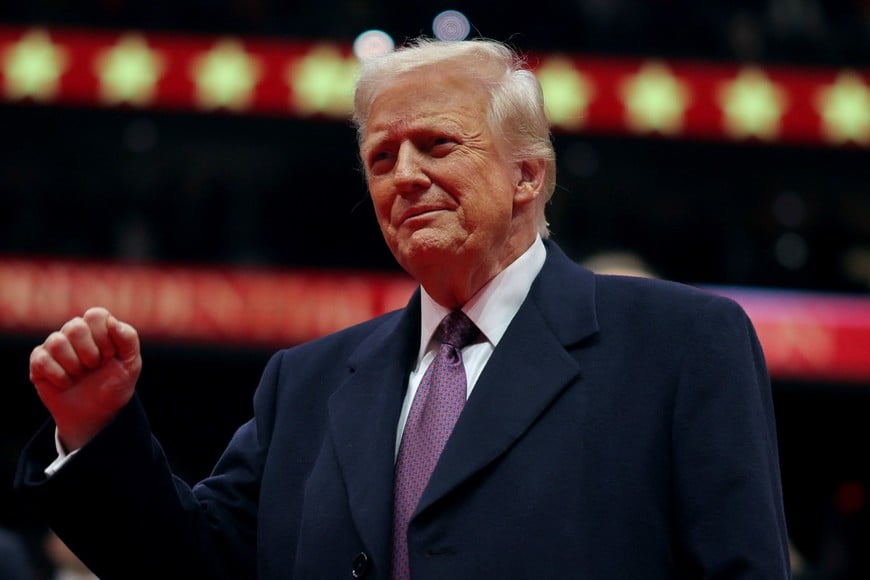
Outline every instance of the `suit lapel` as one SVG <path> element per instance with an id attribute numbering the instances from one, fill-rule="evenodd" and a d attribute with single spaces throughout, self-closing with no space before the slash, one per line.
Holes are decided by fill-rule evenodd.
<path id="1" fill-rule="evenodd" d="M 575 384 L 582 370 L 566 349 L 598 331 L 594 305 L 594 276 L 568 259 L 555 244 L 546 242 L 547 260 L 525 301 L 483 371 L 430 480 L 416 511 L 420 513 L 476 472 L 502 455 L 519 439 L 565 388 Z M 330 427 L 353 518 L 360 537 L 375 562 L 389 562 L 396 429 L 410 369 L 417 354 L 419 331 L 419 291 L 400 315 L 378 327 L 347 361 L 353 374 L 333 395 L 329 403 Z"/>
<path id="2" fill-rule="evenodd" d="M 566 348 L 597 332 L 597 321 L 594 308 L 594 279 L 591 273 L 572 263 L 555 245 L 547 244 L 548 258 L 528 297 L 518 312 L 483 371 L 443 452 L 417 509 L 418 515 L 465 480 L 507 451 L 560 394 L 568 385 L 575 385 L 582 371 Z"/>
<path id="3" fill-rule="evenodd" d="M 375 331 L 350 358 L 351 376 L 331 397 L 329 403 L 330 432 L 335 443 L 336 453 L 348 494 L 348 500 L 354 523 L 366 548 L 376 562 L 389 563 L 389 541 L 391 536 L 392 494 L 396 430 L 411 361 L 416 354 L 419 332 L 419 301 L 417 295 L 395 321 Z"/>

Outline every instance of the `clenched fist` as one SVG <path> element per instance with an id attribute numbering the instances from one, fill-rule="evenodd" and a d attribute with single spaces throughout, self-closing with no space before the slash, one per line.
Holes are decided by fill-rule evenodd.
<path id="1" fill-rule="evenodd" d="M 51 414 L 57 426 L 60 440 L 68 452 L 81 447 L 96 435 L 132 397 L 142 366 L 138 334 L 132 326 L 118 320 L 105 308 L 95 307 L 64 324 L 61 329 L 49 335 L 44 343 L 34 349 L 30 358 L 30 378 L 44 404 Z"/>

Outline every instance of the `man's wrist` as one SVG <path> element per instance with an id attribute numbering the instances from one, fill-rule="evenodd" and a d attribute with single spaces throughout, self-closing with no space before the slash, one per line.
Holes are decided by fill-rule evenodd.
<path id="1" fill-rule="evenodd" d="M 65 448 L 60 438 L 58 429 L 56 427 L 55 432 L 55 446 L 58 455 L 56 459 L 45 468 L 44 472 L 47 477 L 52 477 L 55 473 L 61 469 L 64 464 L 78 452 L 78 449 L 68 452 Z"/>

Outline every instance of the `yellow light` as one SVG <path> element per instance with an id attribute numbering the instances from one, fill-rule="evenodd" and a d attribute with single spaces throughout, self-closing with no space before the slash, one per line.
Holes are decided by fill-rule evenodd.
<path id="1" fill-rule="evenodd" d="M 621 91 L 625 103 L 628 126 L 634 131 L 641 133 L 656 131 L 670 135 L 679 133 L 683 126 L 685 111 L 691 99 L 690 90 L 662 63 L 652 62 L 644 65 L 638 73 L 622 84 Z"/>
<path id="2" fill-rule="evenodd" d="M 777 85 L 768 79 L 764 72 L 756 68 L 747 68 L 742 70 L 734 81 L 724 84 L 719 91 L 719 101 L 724 113 L 724 129 L 731 137 L 742 138 L 753 136 L 764 139 L 774 139 L 779 133 L 781 118 L 787 106 L 788 102 L 785 92 Z"/>
<path id="3" fill-rule="evenodd" d="M 66 51 L 54 44 L 46 30 L 36 29 L 27 33 L 16 43 L 10 46 L 2 55 L 2 65 L 5 78 L 5 94 L 12 99 L 32 98 L 38 101 L 48 101 L 54 98 L 58 90 L 60 78 L 66 68 L 68 61 Z"/>
<path id="4" fill-rule="evenodd" d="M 585 121 L 584 117 L 587 108 L 594 97 L 595 93 L 594 85 L 566 59 L 555 57 L 546 60 L 537 71 L 536 75 L 542 87 L 546 109 L 551 123 L 567 128 L 575 128 L 583 125 Z"/>
<path id="5" fill-rule="evenodd" d="M 253 94 L 253 90 L 261 75 L 262 66 L 246 52 L 241 42 L 231 39 L 222 39 L 206 54 L 196 59 L 191 70 L 196 86 L 196 101 L 202 108 L 211 109 L 222 107 L 234 110 L 245 110 L 249 105 Z"/>
<path id="6" fill-rule="evenodd" d="M 840 74 L 832 85 L 818 91 L 815 102 L 822 118 L 823 133 L 828 140 L 838 144 L 850 141 L 864 145 L 870 144 L 870 90 L 864 83 L 860 76 L 852 72 L 845 72 Z"/>
<path id="7" fill-rule="evenodd" d="M 158 81 L 165 67 L 163 58 L 149 48 L 144 38 L 139 35 L 126 35 L 120 39 L 118 43 L 98 56 L 95 67 L 97 75 L 100 80 L 100 96 L 103 101 L 110 104 L 126 102 L 140 106 L 148 105 L 153 99 Z"/>
<path id="8" fill-rule="evenodd" d="M 295 95 L 295 104 L 301 112 L 311 115 L 321 113 L 336 117 L 347 117 L 352 109 L 354 86 L 359 63 L 355 58 L 346 59 L 336 48 L 329 46 L 320 46 L 315 48 L 299 62 L 287 70 L 287 81 L 293 88 Z"/>

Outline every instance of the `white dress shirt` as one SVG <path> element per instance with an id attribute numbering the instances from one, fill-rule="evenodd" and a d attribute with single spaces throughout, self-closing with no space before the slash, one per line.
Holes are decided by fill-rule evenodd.
<path id="1" fill-rule="evenodd" d="M 543 266 L 546 256 L 546 250 L 539 236 L 528 250 L 485 285 L 461 309 L 480 330 L 485 340 L 467 346 L 461 350 L 467 377 L 467 397 L 470 395 L 483 369 L 526 297 L 534 280 Z M 420 348 L 416 365 L 410 374 L 406 393 L 397 427 L 395 452 L 397 456 L 407 418 L 418 388 L 426 371 L 434 359 L 440 344 L 432 338 L 440 322 L 450 311 L 436 302 L 425 290 L 421 288 L 421 327 Z"/>

